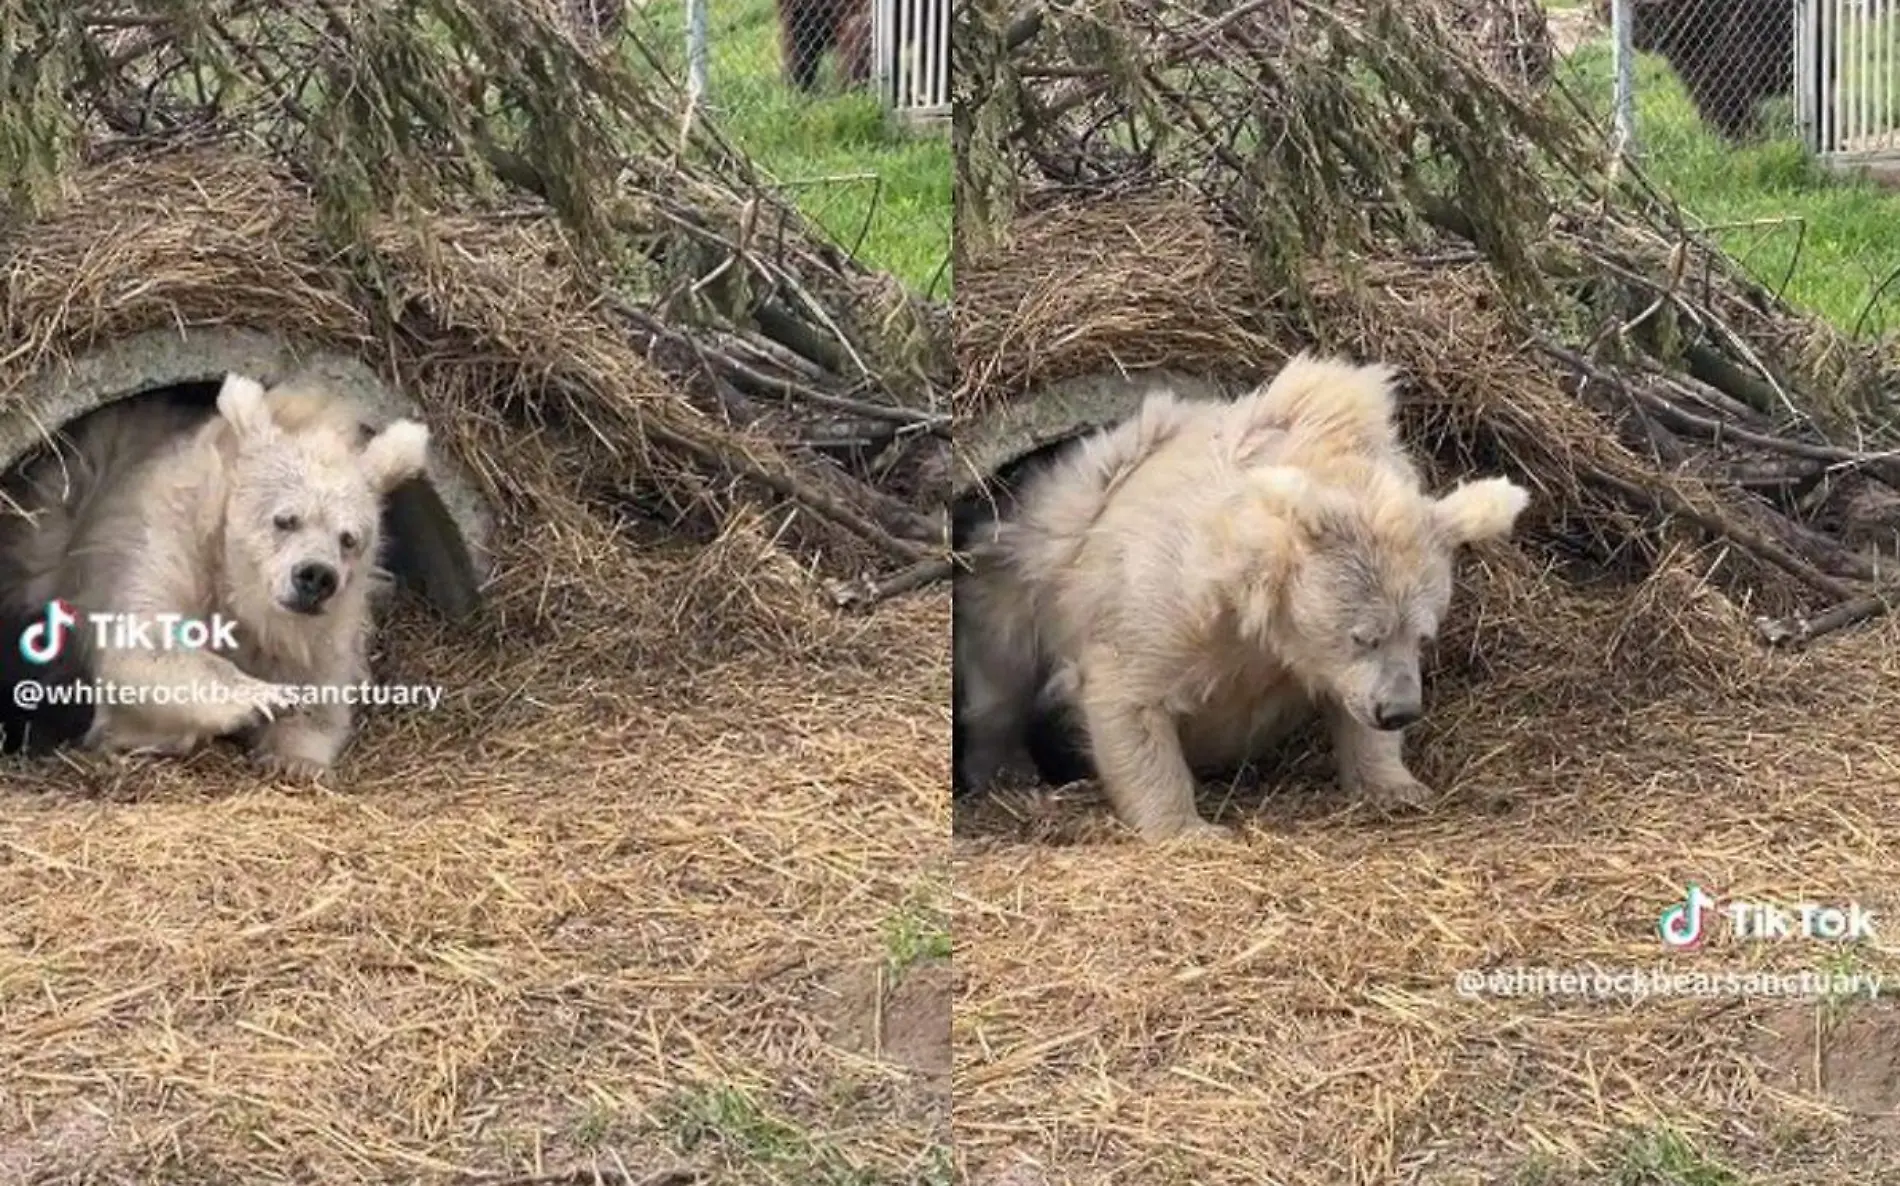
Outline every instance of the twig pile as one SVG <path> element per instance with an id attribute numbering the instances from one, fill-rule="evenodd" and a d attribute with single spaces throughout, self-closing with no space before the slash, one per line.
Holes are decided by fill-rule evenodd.
<path id="1" fill-rule="evenodd" d="M 958 343 L 964 378 L 958 405 L 971 415 L 1057 379 L 1135 365 L 1261 376 L 1290 351 L 1307 345 L 1397 363 L 1409 381 L 1407 417 L 1446 475 L 1504 464 L 1541 490 L 1534 533 L 1548 559 L 1626 574 L 1689 542 L 1707 548 L 1702 575 L 1763 618 L 1769 639 L 1801 641 L 1886 607 L 1893 559 L 1867 547 L 1900 488 L 1887 402 L 1897 358 L 1884 344 L 1854 341 L 1791 309 L 1701 235 L 1634 170 L 1605 159 L 1606 138 L 1569 105 L 1488 68 L 1466 39 L 1464 6 L 1380 1 L 1256 0 L 1217 11 L 1172 0 L 1134 0 L 1115 9 L 1049 3 L 995 36 L 974 19 L 958 30 L 964 52 Z"/>
<path id="2" fill-rule="evenodd" d="M 622 479 L 650 481 L 724 514 L 737 486 L 825 525 L 818 543 L 845 545 L 847 571 L 913 564 L 930 556 L 939 535 L 928 515 L 930 458 L 947 446 L 945 315 L 863 268 L 809 226 L 705 119 L 695 117 L 655 56 L 632 38 L 612 57 L 575 34 L 559 5 L 526 0 L 326 0 L 303 6 L 248 0 L 0 0 L 0 254 L 89 275 L 83 242 L 67 260 L 47 259 L 47 227 L 138 221 L 137 170 L 158 169 L 180 185 L 169 203 L 211 233 L 247 223 L 262 233 L 297 223 L 295 243 L 253 242 L 257 260 L 276 261 L 365 314 L 345 337 L 451 351 L 470 341 L 422 340 L 458 324 L 493 347 L 515 323 L 540 317 L 536 297 L 586 311 L 588 341 L 520 342 L 512 348 L 528 375 L 582 432 L 615 432 L 614 448 L 642 458 Z M 26 375 L 80 346 L 92 326 L 49 290 L 46 305 L 16 300 L 1 327 L 8 337 L 0 399 Z M 194 177 L 248 177 L 290 208 L 283 217 L 190 198 Z M 171 255 L 145 259 L 149 322 L 165 325 L 169 278 L 195 266 L 189 230 Z M 472 235 L 528 249 L 483 261 L 453 245 Z M 635 362 L 663 380 L 637 403 L 622 386 Z M 336 330 L 287 317 L 266 327 L 304 338 Z M 246 302 L 234 301 L 195 316 L 243 321 Z M 213 180 L 202 188 L 242 207 L 244 193 Z M 269 277 L 226 275 L 233 295 Z M 137 314 L 115 313 L 114 332 L 136 332 Z M 388 369 L 404 350 L 383 351 L 386 379 L 414 382 Z"/>

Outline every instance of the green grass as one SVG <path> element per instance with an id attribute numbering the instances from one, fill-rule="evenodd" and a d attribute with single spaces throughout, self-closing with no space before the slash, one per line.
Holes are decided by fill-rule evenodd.
<path id="1" fill-rule="evenodd" d="M 591 1150 L 602 1146 L 615 1126 L 616 1116 L 612 1110 L 601 1104 L 591 1104 L 576 1125 L 575 1141 L 581 1148 Z"/>
<path id="2" fill-rule="evenodd" d="M 839 1147 L 789 1121 L 769 1114 L 746 1092 L 729 1087 L 683 1093 L 663 1109 L 663 1122 L 680 1152 L 691 1155 L 716 1155 L 732 1165 L 776 1171 L 780 1180 L 819 1186 L 896 1186 L 883 1176 L 855 1165 Z"/>
<path id="3" fill-rule="evenodd" d="M 896 914 L 887 920 L 884 929 L 884 943 L 887 966 L 895 976 L 901 977 L 906 970 L 921 961 L 950 959 L 952 952 L 952 941 L 947 918 L 941 904 L 941 887 L 926 883 L 913 890 Z"/>
<path id="4" fill-rule="evenodd" d="M 874 95 L 841 91 L 827 62 L 818 95 L 806 97 L 782 84 L 773 0 L 733 0 L 711 5 L 708 20 L 707 100 L 722 131 L 773 179 L 807 216 L 865 263 L 896 275 L 917 291 L 942 299 L 949 296 L 952 165 L 947 131 L 940 129 L 911 130 L 889 116 Z M 674 77 L 685 78 L 686 24 L 682 0 L 658 0 L 636 13 L 636 31 L 644 43 L 661 54 Z"/>
<path id="5" fill-rule="evenodd" d="M 1884 281 L 1900 269 L 1900 195 L 1857 176 L 1833 173 L 1818 163 L 1793 134 L 1787 102 L 1771 103 L 1764 110 L 1771 137 L 1756 145 L 1733 148 L 1704 127 L 1677 79 L 1660 58 L 1640 54 L 1636 74 L 1638 160 L 1645 171 L 1754 275 L 1798 306 L 1817 313 L 1845 331 L 1874 335 L 1900 327 L 1900 280 L 1880 293 Z M 1564 79 L 1602 113 L 1610 107 L 1610 55 L 1606 39 L 1600 38 L 1581 47 L 1566 63 Z"/>
<path id="6" fill-rule="evenodd" d="M 1685 1138 L 1667 1129 L 1658 1129 L 1633 1138 L 1624 1148 L 1616 1167 L 1614 1181 L 1620 1186 L 1743 1186 L 1743 1179 L 1701 1152 Z"/>
<path id="7" fill-rule="evenodd" d="M 1513 1186 L 1580 1186 L 1585 1182 L 1607 1186 L 1747 1186 L 1749 1180 L 1696 1145 L 1690 1138 L 1663 1124 L 1654 1127 L 1621 1130 L 1583 1163 L 1542 1153 L 1533 1153 L 1513 1168 L 1506 1180 Z"/>
<path id="8" fill-rule="evenodd" d="M 728 123 L 732 135 L 768 173 L 778 180 L 805 213 L 866 262 L 896 274 L 919 291 L 947 295 L 951 221 L 951 158 L 946 135 L 911 133 L 895 128 L 875 98 L 859 94 L 802 104 L 787 100 L 776 117 L 758 106 L 735 110 Z"/>
<path id="9" fill-rule="evenodd" d="M 1514 1171 L 1511 1181 L 1512 1186 L 1554 1186 L 1562 1180 L 1562 1168 L 1552 1157 L 1541 1153 L 1533 1153 Z"/>

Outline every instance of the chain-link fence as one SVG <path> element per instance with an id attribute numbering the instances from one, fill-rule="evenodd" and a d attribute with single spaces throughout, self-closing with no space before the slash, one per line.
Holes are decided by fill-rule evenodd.
<path id="1" fill-rule="evenodd" d="M 771 98 L 775 89 L 815 98 L 870 89 L 873 79 L 872 32 L 873 0 L 676 0 L 651 6 L 648 24 L 669 18 L 691 57 L 703 63 L 703 97 L 723 109 Z"/>
<path id="2" fill-rule="evenodd" d="M 1900 179 L 1900 0 L 1546 0 L 1560 86 L 1599 117 L 1606 132 L 1649 181 L 1676 203 L 1689 227 L 1719 245 L 1766 287 L 1857 336 L 1888 333 L 1900 325 L 1900 230 L 1900 203 L 1892 184 Z"/>
<path id="3" fill-rule="evenodd" d="M 1900 152 L 1900 0 L 1594 0 L 1588 5 L 1549 0 L 1554 41 L 1565 60 L 1565 78 L 1608 113 L 1633 153 L 1664 149 L 1692 134 L 1703 134 L 1730 148 L 1790 139 L 1831 160 Z"/>
<path id="4" fill-rule="evenodd" d="M 1733 145 L 1796 131 L 1790 101 L 1794 78 L 1794 0 L 1595 0 L 1589 5 L 1553 5 L 1553 33 L 1564 62 L 1563 78 L 1593 107 L 1609 116 L 1624 150 L 1633 154 L 1695 134 L 1707 134 Z"/>
<path id="5" fill-rule="evenodd" d="M 1631 52 L 1654 55 L 1664 63 L 1705 129 L 1728 142 L 1737 144 L 1796 132 L 1795 113 L 1791 106 L 1795 87 L 1795 0 L 1598 0 L 1598 16 L 1609 29 L 1612 58 Z M 1615 98 L 1626 130 L 1640 134 L 1633 121 L 1635 71 L 1619 72 L 1625 81 Z"/>
<path id="6" fill-rule="evenodd" d="M 948 33 L 950 0 L 564 0 L 577 27 L 608 39 L 629 26 L 708 103 L 732 112 L 768 107 L 788 94 L 814 100 L 860 92 L 872 95 L 902 115 L 941 116 L 948 113 Z"/>
<path id="7" fill-rule="evenodd" d="M 560 0 L 583 35 L 621 50 L 635 68 L 662 71 L 694 98 L 695 109 L 716 118 L 723 133 L 847 250 L 933 296 L 947 296 L 950 223 L 950 164 L 947 131 L 928 116 L 947 113 L 949 0 Z"/>

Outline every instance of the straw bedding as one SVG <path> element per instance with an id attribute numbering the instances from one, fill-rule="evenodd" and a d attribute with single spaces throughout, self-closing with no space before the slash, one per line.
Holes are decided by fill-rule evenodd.
<path id="1" fill-rule="evenodd" d="M 517 542 L 494 600 L 497 626 L 454 635 L 408 611 L 388 638 L 379 678 L 443 684 L 441 710 L 373 714 L 330 791 L 261 784 L 235 751 L 125 768 L 87 757 L 9 770 L 0 855 L 0 1180 L 55 1183 L 464 1182 L 591 1167 L 635 1181 L 676 1166 L 720 1173 L 721 1182 L 917 1181 L 947 1134 L 947 1082 L 930 1060 L 932 1035 L 860 1041 L 899 1000 L 938 989 L 929 963 L 890 969 L 889 928 L 942 909 L 948 612 L 941 597 L 900 604 L 865 620 L 797 609 L 778 578 L 756 572 L 765 538 L 738 531 L 704 551 L 578 534 Z M 617 589 L 583 598 L 567 574 L 615 556 Z M 845 985 L 869 976 L 880 991 L 848 1000 Z"/>
<path id="2" fill-rule="evenodd" d="M 10 287 L 3 329 L 13 346 L 0 370 L 0 401 L 29 376 L 90 343 L 175 326 L 239 324 L 355 354 L 415 400 L 446 447 L 470 466 L 489 500 L 525 509 L 552 483 L 600 504 L 629 498 L 655 515 L 716 511 L 729 503 L 730 459 L 772 462 L 780 452 L 771 437 L 726 424 L 693 404 L 677 379 L 654 364 L 615 312 L 613 291 L 591 278 L 583 256 L 553 221 L 523 213 L 470 215 L 386 222 L 373 231 L 375 278 L 358 277 L 319 234 L 316 205 L 292 175 L 247 155 L 208 149 L 140 157 L 86 171 L 74 180 L 82 197 L 8 242 Z M 807 533 L 844 572 L 862 543 L 819 522 Z M 535 469 L 520 464 L 523 436 L 542 438 L 553 452 Z"/>
<path id="3" fill-rule="evenodd" d="M 1680 351 L 1644 338 L 1637 305 L 1571 303 L 1618 267 L 1654 294 L 1690 259 L 1701 278 L 1656 301 L 1683 331 L 1765 359 L 1801 401 L 1780 424 L 1880 442 L 1891 432 L 1882 408 L 1856 404 L 1854 377 L 1893 366 L 1889 347 L 1844 341 L 1743 284 L 1688 231 L 1630 234 L 1651 199 L 1574 164 L 1566 134 L 1474 80 L 1435 106 L 1434 72 L 1460 70 L 1426 18 L 1405 24 L 1393 5 L 1288 3 L 1203 15 L 1169 3 L 1131 3 L 1112 16 L 1053 8 L 1007 50 L 967 29 L 974 68 L 964 204 L 985 221 L 962 241 L 957 324 L 968 416 L 1074 376 L 1148 366 L 1258 380 L 1303 346 L 1396 364 L 1406 431 L 1438 482 L 1474 470 L 1511 473 L 1535 492 L 1517 539 L 1473 552 L 1427 675 L 1429 708 L 1410 745 L 1413 770 L 1447 794 L 1428 816 L 1392 822 L 1365 818 L 1335 790 L 1319 738 L 1296 737 L 1259 777 L 1203 787 L 1202 811 L 1243 831 L 1240 841 L 1156 847 L 1135 843 L 1092 788 L 1005 789 L 956 809 L 956 1142 L 962 1170 L 978 1186 L 1072 1183 L 1841 1183 L 1900 1179 L 1892 937 L 1842 950 L 1804 941 L 1665 950 L 1657 918 L 1693 881 L 1725 897 L 1894 906 L 1895 658 L 1900 628 L 1879 621 L 1790 652 L 1763 647 L 1758 617 L 1814 608 L 1819 588 L 1706 529 L 1713 517 L 1760 524 L 1719 450 L 1630 433 L 1617 403 L 1594 397 L 1683 365 Z M 1873 1001 L 1460 996 L 1460 969 L 1880 971 L 1889 995 Z M 1407 205 L 1431 222 L 1432 192 L 1397 178 L 1414 164 L 1476 214 L 1407 229 Z M 1283 44 L 1286 19 L 1313 21 L 1325 37 Z M 1588 383 L 1551 345 L 1599 368 Z"/>

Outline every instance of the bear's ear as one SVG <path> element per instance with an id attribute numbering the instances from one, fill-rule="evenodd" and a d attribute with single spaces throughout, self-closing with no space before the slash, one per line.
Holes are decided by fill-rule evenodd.
<path id="1" fill-rule="evenodd" d="M 1317 482 L 1297 468 L 1282 466 L 1267 466 L 1252 472 L 1251 482 L 1257 497 L 1275 513 L 1281 515 L 1298 527 L 1309 540 L 1321 541 L 1349 535 L 1351 530 L 1351 511 L 1349 499 L 1340 490 Z"/>
<path id="2" fill-rule="evenodd" d="M 1440 532 L 1452 547 L 1506 535 L 1529 502 L 1529 491 L 1504 478 L 1491 478 L 1463 484 L 1437 500 L 1433 508 L 1434 518 Z"/>
<path id="3" fill-rule="evenodd" d="M 393 422 L 372 438 L 363 449 L 360 464 L 373 489 L 380 495 L 386 494 L 402 483 L 423 473 L 426 467 L 429 430 L 420 422 L 405 419 Z"/>
<path id="4" fill-rule="evenodd" d="M 277 430 L 265 398 L 265 389 L 259 381 L 230 372 L 224 379 L 217 401 L 218 412 L 232 427 L 240 440 L 266 439 Z"/>

